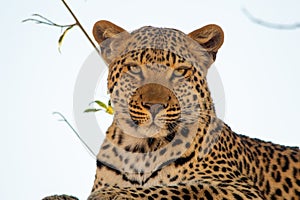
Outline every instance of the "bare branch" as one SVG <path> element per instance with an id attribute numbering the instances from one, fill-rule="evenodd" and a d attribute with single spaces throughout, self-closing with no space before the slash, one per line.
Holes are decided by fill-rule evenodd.
<path id="1" fill-rule="evenodd" d="M 300 23 L 288 24 L 270 23 L 272 22 L 265 21 L 255 17 L 251 14 L 250 13 L 246 8 L 242 8 L 243 13 L 252 21 L 257 24 L 270 28 L 276 29 L 289 30 L 300 28 Z"/>
<path id="2" fill-rule="evenodd" d="M 98 53 L 100 56 L 100 52 L 99 50 L 94 43 L 85 30 L 82 26 L 80 22 L 79 21 L 76 16 L 68 5 L 65 1 L 66 0 L 62 0 L 63 3 L 70 13 L 76 22 L 76 23 L 82 31 L 87 38 L 94 48 Z"/>
<path id="3" fill-rule="evenodd" d="M 58 44 L 59 42 L 59 51 L 60 53 L 60 49 L 63 39 L 64 39 L 67 32 L 74 27 L 77 26 L 79 27 L 86 37 L 97 52 L 100 56 L 100 51 L 96 46 L 92 39 L 89 36 L 85 30 L 76 16 L 68 5 L 64 0 L 62 0 L 62 1 L 64 5 L 70 13 L 74 19 L 76 23 L 67 25 L 64 25 L 58 24 L 41 15 L 37 14 L 33 14 L 32 16 L 37 18 L 29 18 L 22 21 L 23 22 L 30 22 L 28 21 L 34 22 L 37 24 L 42 24 L 57 27 L 61 28 L 63 32 L 59 39 Z"/>
<path id="4" fill-rule="evenodd" d="M 94 158 L 96 158 L 96 156 L 92 150 L 90 148 L 81 137 L 79 134 L 73 127 L 65 117 L 59 112 L 53 112 L 53 115 L 58 115 L 62 118 L 57 121 L 62 121 L 64 122 L 70 127 L 77 137 L 87 149 Z"/>

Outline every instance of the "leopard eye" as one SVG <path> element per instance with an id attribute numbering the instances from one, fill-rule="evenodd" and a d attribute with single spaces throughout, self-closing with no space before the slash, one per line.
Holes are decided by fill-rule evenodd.
<path id="1" fill-rule="evenodd" d="M 173 72 L 174 76 L 178 77 L 183 76 L 185 76 L 187 73 L 191 68 L 186 66 L 183 66 L 179 67 L 173 70 L 175 71 Z"/>
<path id="2" fill-rule="evenodd" d="M 132 65 L 128 66 L 128 71 L 134 74 L 139 74 L 141 71 L 141 67 L 137 65 Z"/>

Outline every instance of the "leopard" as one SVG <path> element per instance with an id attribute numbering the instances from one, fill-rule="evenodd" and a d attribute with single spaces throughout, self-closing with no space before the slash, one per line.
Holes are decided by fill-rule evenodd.
<path id="1" fill-rule="evenodd" d="M 129 200 L 138 199 L 182 200 L 191 199 L 208 200 L 215 199 L 219 200 L 234 199 L 238 200 L 247 199 L 287 199 L 296 200 L 300 198 L 300 148 L 281 145 L 236 133 L 222 120 L 217 115 L 207 81 L 206 75 L 216 59 L 217 53 L 224 41 L 224 32 L 220 26 L 213 24 L 206 25 L 187 34 L 176 29 L 145 26 L 134 31 L 130 32 L 107 20 L 100 20 L 93 26 L 93 34 L 100 47 L 102 57 L 108 66 L 107 88 L 115 111 L 113 121 L 107 132 L 98 154 L 96 162 L 96 173 L 93 188 L 87 200 L 114 199 L 125 199 Z"/>

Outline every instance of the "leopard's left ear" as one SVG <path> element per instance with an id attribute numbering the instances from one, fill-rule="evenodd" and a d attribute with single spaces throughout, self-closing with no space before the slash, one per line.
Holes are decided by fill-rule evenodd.
<path id="1" fill-rule="evenodd" d="M 212 55 L 213 60 L 215 60 L 218 49 L 222 46 L 224 39 L 224 33 L 222 29 L 217 25 L 213 24 L 209 24 L 190 33 L 187 35 L 190 37 L 194 40 L 198 42 L 210 55 Z"/>

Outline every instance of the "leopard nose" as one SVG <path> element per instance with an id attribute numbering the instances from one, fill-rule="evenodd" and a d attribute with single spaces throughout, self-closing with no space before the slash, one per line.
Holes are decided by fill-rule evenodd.
<path id="1" fill-rule="evenodd" d="M 164 105 L 162 104 L 157 103 L 153 104 L 149 103 L 147 103 L 143 106 L 147 109 L 148 109 L 151 114 L 153 119 L 154 119 L 157 114 L 162 110 L 164 109 Z"/>
<path id="2" fill-rule="evenodd" d="M 155 118 L 155 117 L 160 111 L 164 109 L 164 106 L 161 104 L 155 104 L 151 105 L 149 110 L 153 118 Z"/>

